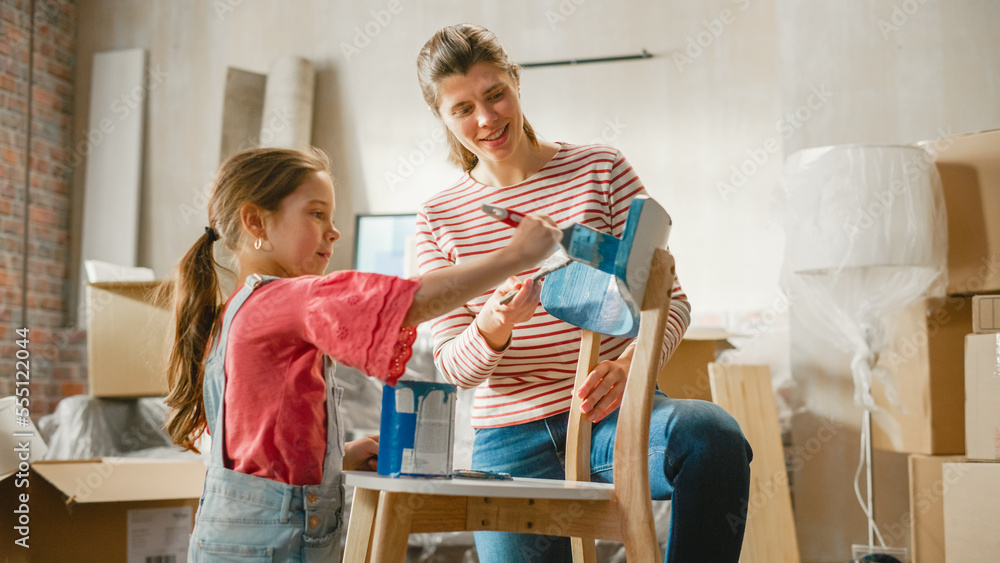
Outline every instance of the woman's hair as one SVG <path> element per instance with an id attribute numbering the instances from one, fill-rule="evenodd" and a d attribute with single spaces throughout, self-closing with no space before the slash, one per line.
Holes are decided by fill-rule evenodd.
<path id="1" fill-rule="evenodd" d="M 284 149 L 251 149 L 233 155 L 223 163 L 215 179 L 208 205 L 208 223 L 214 233 L 205 232 L 180 260 L 172 288 L 176 327 L 168 365 L 168 394 L 165 402 L 171 408 L 165 424 L 173 442 L 187 450 L 198 451 L 194 444 L 206 429 L 206 415 L 203 402 L 204 361 L 211 337 L 219 328 L 224 303 L 216 267 L 223 267 L 214 260 L 213 247 L 216 235 L 235 258 L 243 248 L 245 235 L 240 214 L 245 205 L 251 204 L 267 212 L 276 212 L 282 200 L 304 182 L 310 173 L 329 172 L 329 158 L 317 148 L 306 152 Z"/>
<path id="2" fill-rule="evenodd" d="M 518 66 L 512 62 L 495 35 L 484 27 L 472 24 L 457 24 L 440 29 L 424 45 L 417 57 L 417 68 L 418 80 L 426 103 L 438 115 L 439 92 L 438 86 L 442 80 L 455 75 L 465 75 L 477 63 L 491 64 L 508 73 L 515 81 L 519 80 Z M 479 159 L 470 151 L 446 128 L 446 134 L 450 149 L 450 160 L 467 171 L 473 170 Z M 524 131 L 529 142 L 534 146 L 538 144 L 536 136 L 527 119 L 522 119 Z"/>

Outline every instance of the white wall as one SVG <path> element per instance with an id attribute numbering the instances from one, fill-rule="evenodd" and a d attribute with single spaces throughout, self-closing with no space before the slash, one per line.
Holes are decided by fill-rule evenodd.
<path id="1" fill-rule="evenodd" d="M 350 267 L 354 213 L 415 212 L 419 203 L 454 180 L 459 172 L 447 163 L 440 124 L 424 106 L 415 78 L 415 54 L 435 30 L 448 24 L 472 20 L 496 31 L 515 60 L 526 62 L 631 54 L 646 49 L 658 57 L 644 61 L 524 70 L 521 87 L 526 114 L 544 138 L 581 143 L 599 139 L 622 148 L 653 195 L 663 202 L 676 221 L 671 245 L 697 314 L 756 309 L 774 294 L 781 232 L 767 225 L 767 194 L 781 161 L 775 156 L 737 192 L 723 195 L 718 186 L 773 129 L 779 107 L 776 31 L 772 3 L 722 0 L 675 5 L 652 1 L 628 3 L 555 1 L 392 3 L 398 14 L 387 12 L 390 2 L 267 2 L 260 0 L 187 1 L 92 1 L 81 4 L 78 109 L 87 107 L 91 55 L 96 51 L 137 46 L 149 49 L 150 67 L 165 76 L 149 93 L 145 199 L 142 216 L 140 263 L 151 266 L 160 277 L 167 274 L 205 224 L 202 193 L 218 164 L 224 77 L 228 65 L 264 73 L 273 58 L 290 53 L 310 58 L 318 68 L 313 143 L 333 154 L 338 192 L 338 221 L 346 235 L 335 253 L 334 268 Z M 684 64 L 670 56 L 689 47 L 694 56 Z M 78 111 L 78 127 L 84 131 L 86 111 Z M 702 22 L 716 20 L 714 37 Z"/>
<path id="2" fill-rule="evenodd" d="M 580 143 L 602 138 L 624 151 L 650 191 L 675 218 L 671 247 L 698 320 L 722 322 L 752 318 L 754 331 L 781 332 L 786 326 L 777 283 L 783 245 L 781 226 L 771 223 L 770 194 L 785 155 L 802 147 L 845 142 L 907 143 L 937 136 L 938 129 L 955 133 L 1000 127 L 998 46 L 994 27 L 1000 13 L 1000 3 L 988 1 L 854 0 L 843 2 L 800 2 L 793 0 L 637 0 L 623 3 L 600 0 L 413 1 L 243 0 L 87 0 L 79 7 L 77 140 L 85 138 L 92 54 L 101 50 L 142 47 L 149 50 L 149 66 L 162 77 L 148 93 L 145 171 L 139 261 L 165 277 L 205 226 L 204 191 L 218 165 L 224 81 L 229 65 L 263 73 L 275 57 L 292 54 L 310 58 L 318 68 L 312 142 L 332 154 L 338 199 L 337 220 L 345 235 L 335 252 L 334 268 L 350 267 L 355 213 L 415 212 L 420 202 L 450 183 L 459 172 L 446 163 L 439 123 L 424 106 L 415 78 L 415 54 L 433 30 L 467 20 L 495 30 L 516 61 L 529 62 L 629 54 L 646 49 L 658 57 L 646 61 L 523 70 L 521 89 L 526 114 L 543 138 Z M 795 432 L 798 446 L 819 432 L 818 415 L 833 416 L 843 430 L 795 474 L 795 486 L 818 494 L 795 500 L 803 561 L 846 561 L 850 542 L 864 542 L 864 523 L 847 481 L 856 461 L 856 410 L 852 406 L 847 359 L 820 340 L 791 332 L 796 389 L 784 392 L 801 411 Z M 883 37 L 877 20 L 891 21 L 895 5 L 907 20 Z M 898 484 L 884 504 L 890 512 L 906 508 Z M 901 455 L 884 462 L 878 460 L 898 482 Z M 766 348 L 763 360 L 780 365 L 783 347 Z M 75 199 L 80 202 L 83 173 L 77 173 Z M 420 147 L 433 147 L 424 160 Z M 408 157 L 417 165 L 400 167 Z"/>

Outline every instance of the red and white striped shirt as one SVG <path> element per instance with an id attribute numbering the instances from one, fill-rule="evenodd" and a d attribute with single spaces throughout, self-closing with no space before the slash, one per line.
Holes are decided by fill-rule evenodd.
<path id="1" fill-rule="evenodd" d="M 630 200 L 646 191 L 625 157 L 616 149 L 601 145 L 577 146 L 562 143 L 556 155 L 538 172 L 517 185 L 497 188 L 476 182 L 466 172 L 454 186 L 441 192 L 425 203 L 418 217 L 417 246 L 419 268 L 422 275 L 508 246 L 514 229 L 481 212 L 484 202 L 527 213 L 547 213 L 563 228 L 576 222 L 619 237 L 623 232 Z M 474 428 L 510 426 L 569 411 L 582 330 L 550 315 L 539 305 L 531 320 L 515 326 L 510 345 L 503 351 L 492 350 L 473 322 L 493 291 L 489 291 L 432 323 L 435 362 L 448 381 L 463 388 L 476 388 L 471 421 Z M 661 367 L 678 345 L 690 321 L 690 305 L 675 276 L 661 360 Z M 601 340 L 600 361 L 616 359 L 635 341 L 631 339 L 607 337 Z M 538 268 L 519 273 L 518 278 L 532 275 Z"/>

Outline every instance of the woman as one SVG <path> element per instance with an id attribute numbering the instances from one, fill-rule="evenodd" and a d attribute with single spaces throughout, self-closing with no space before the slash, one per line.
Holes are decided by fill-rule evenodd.
<path id="1" fill-rule="evenodd" d="M 483 203 L 550 215 L 562 227 L 577 222 L 620 237 L 630 201 L 646 190 L 621 152 L 602 145 L 581 146 L 540 141 L 520 111 L 518 70 L 493 34 L 480 26 L 464 24 L 440 29 L 425 45 L 417 58 L 418 78 L 426 103 L 446 127 L 452 160 L 464 170 L 458 181 L 426 202 L 418 218 L 418 259 L 423 274 L 505 247 L 514 231 L 479 211 Z M 580 329 L 552 317 L 539 305 L 540 285 L 529 284 L 506 306 L 498 303 L 503 296 L 522 287 L 520 279 L 513 276 L 495 290 L 434 321 L 435 361 L 449 381 L 466 388 L 476 388 L 472 418 L 475 434 L 473 467 L 527 477 L 562 479 L 566 429 L 579 351 Z M 746 516 L 751 451 L 736 422 L 718 406 L 704 401 L 670 399 L 657 391 L 650 431 L 650 482 L 653 499 L 672 499 L 672 514 L 666 561 L 738 561 Z M 604 338 L 601 345 L 600 362 L 580 390 L 582 409 L 592 422 L 592 480 L 610 482 L 617 412 L 635 345 L 631 339 Z M 570 561 L 570 546 L 567 538 L 477 531 L 476 544 L 481 562 L 534 561 Z M 661 361 L 665 362 L 679 343 L 688 324 L 690 307 L 676 277 Z M 521 272 L 521 279 L 537 270 Z"/>

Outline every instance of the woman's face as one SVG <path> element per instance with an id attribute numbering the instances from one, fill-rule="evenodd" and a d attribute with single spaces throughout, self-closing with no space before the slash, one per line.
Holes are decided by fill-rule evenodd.
<path id="1" fill-rule="evenodd" d="M 438 82 L 438 114 L 445 125 L 459 140 L 462 144 L 483 162 L 501 162 L 513 155 L 525 138 L 523 130 L 523 117 L 519 100 L 518 83 L 506 72 L 496 66 L 486 63 L 477 63 L 464 75 L 452 75 Z"/>

